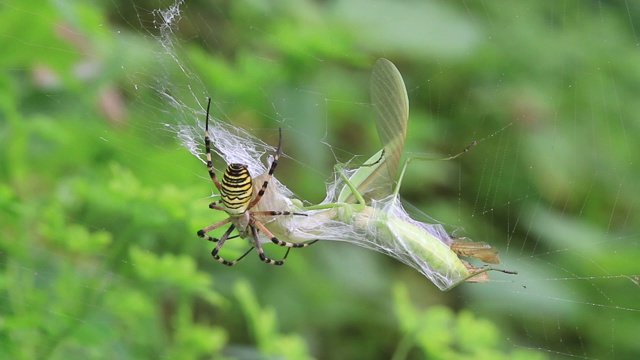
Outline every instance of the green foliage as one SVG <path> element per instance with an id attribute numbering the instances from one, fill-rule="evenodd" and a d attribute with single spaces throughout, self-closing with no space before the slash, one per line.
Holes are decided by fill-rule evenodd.
<path id="1" fill-rule="evenodd" d="M 76 174 L 65 177 L 57 196 L 43 199 L 31 197 L 18 201 L 15 193 L 5 186 L 2 192 L 3 214 L 13 216 L 3 226 L 3 241 L 3 252 L 6 256 L 0 285 L 3 293 L 2 358 L 63 358 L 146 357 L 156 354 L 167 354 L 179 358 L 193 358 L 220 352 L 228 340 L 225 331 L 218 327 L 199 324 L 193 317 L 196 305 L 221 308 L 226 304 L 223 297 L 211 288 L 211 276 L 197 269 L 192 256 L 165 253 L 159 249 L 155 253 L 141 247 L 143 237 L 137 235 L 154 228 L 160 232 L 172 223 L 161 224 L 131 220 L 126 227 L 108 223 L 120 217 L 151 220 L 143 210 L 153 203 L 158 217 L 175 221 L 181 217 L 172 211 L 179 201 L 168 202 L 168 192 L 144 187 L 132 174 L 114 166 L 114 172 L 103 182 L 92 182 Z M 164 196 L 159 204 L 150 195 Z M 92 216 L 110 220 L 101 223 Z M 146 234 L 158 241 L 158 234 Z M 123 337 L 122 331 L 132 336 Z M 127 208 L 117 204 L 133 205 Z"/>
<path id="2" fill-rule="evenodd" d="M 261 354 L 271 357 L 282 357 L 288 359 L 310 359 L 305 341 L 301 336 L 295 335 L 287 335 L 279 334 L 277 322 L 277 315 L 273 308 L 261 308 L 252 289 L 250 284 L 246 281 L 241 281 L 235 284 L 234 290 L 237 301 L 242 310 L 245 317 L 249 323 L 249 331 L 252 335 Z"/>
<path id="3" fill-rule="evenodd" d="M 528 350 L 521 350 L 505 351 L 500 349 L 505 347 L 501 342 L 500 331 L 495 324 L 486 319 L 479 319 L 471 311 L 463 310 L 458 314 L 454 314 L 451 309 L 443 306 L 433 306 L 423 312 L 416 309 L 411 303 L 406 287 L 400 284 L 396 284 L 394 290 L 395 308 L 404 337 L 399 343 L 393 358 L 393 360 L 406 359 L 414 346 L 421 351 L 424 358 L 433 359 L 539 359 L 545 358 L 542 354 Z"/>
<path id="4" fill-rule="evenodd" d="M 640 69 L 637 59 L 637 5 L 631 2 L 490 1 L 455 3 L 437 1 L 426 4 L 374 2 L 251 1 L 215 2 L 186 1 L 184 17 L 174 35 L 184 62 L 194 73 L 182 73 L 154 36 L 152 4 L 137 2 L 27 1 L 3 3 L 0 13 L 1 46 L 0 71 L 0 359 L 209 358 L 283 357 L 288 358 L 538 358 L 544 355 L 525 349 L 542 349 L 551 355 L 594 358 L 629 358 L 640 352 L 637 336 L 639 200 L 637 160 Z M 450 155 L 477 139 L 480 144 L 458 161 L 413 165 L 407 171 L 400 195 L 443 222 L 465 227 L 467 234 L 501 249 L 505 267 L 521 270 L 516 280 L 462 286 L 444 295 L 412 270 L 385 257 L 341 243 L 322 243 L 291 253 L 284 268 L 268 268 L 252 254 L 235 267 L 225 268 L 210 258 L 212 244 L 196 237 L 196 230 L 225 216 L 206 207 L 213 187 L 202 164 L 178 144 L 168 126 L 179 116 L 156 89 L 170 83 L 169 92 L 194 108 L 209 94 L 218 103 L 217 116 L 256 133 L 283 126 L 285 154 L 276 175 L 304 199 L 321 201 L 325 179 L 335 161 L 377 152 L 379 143 L 369 107 L 369 77 L 374 60 L 384 55 L 398 65 L 406 82 L 411 106 L 406 151 Z M 225 251 L 241 253 L 247 244 L 239 240 L 225 245 Z M 410 302 L 403 284 L 390 293 L 394 283 L 405 283 L 419 303 Z M 264 250 L 277 256 L 282 249 L 268 247 Z"/>

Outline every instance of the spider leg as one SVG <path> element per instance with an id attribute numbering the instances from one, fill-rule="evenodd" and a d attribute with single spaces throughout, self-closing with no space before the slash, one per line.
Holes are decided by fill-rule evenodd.
<path id="1" fill-rule="evenodd" d="M 259 240 L 257 231 L 256 227 L 250 224 L 252 234 L 254 241 L 254 245 L 257 249 L 260 259 L 264 262 L 275 265 L 283 265 L 288 255 L 291 248 L 288 248 L 283 259 L 281 260 L 275 260 L 271 259 L 266 256 Z"/>
<path id="2" fill-rule="evenodd" d="M 251 211 L 252 215 L 265 216 L 287 216 L 291 215 L 304 216 L 308 216 L 307 214 L 287 211 Z"/>
<path id="3" fill-rule="evenodd" d="M 212 255 L 215 259 L 223 264 L 228 266 L 232 266 L 234 265 L 241 260 L 247 255 L 255 248 L 253 246 L 238 258 L 232 261 L 225 260 L 225 259 L 216 254 L 214 255 L 213 249 L 212 251 Z"/>
<path id="4" fill-rule="evenodd" d="M 199 231 L 197 233 L 199 237 L 204 238 L 210 241 L 216 242 L 219 240 L 217 239 L 212 237 L 206 234 L 206 233 L 223 225 L 229 222 L 230 222 L 231 218 L 228 218 L 210 225 L 202 229 L 198 230 Z M 230 228 L 233 228 L 233 224 L 232 227 Z"/>
<path id="5" fill-rule="evenodd" d="M 222 200 L 218 200 L 209 204 L 209 208 L 212 209 L 224 211 L 224 208 L 218 204 L 221 204 L 222 202 Z"/>
<path id="6" fill-rule="evenodd" d="M 209 114 L 211 99 L 209 96 L 206 113 L 205 130 L 205 138 L 204 138 L 206 158 L 206 165 L 211 179 L 214 183 L 219 192 L 221 191 L 221 185 L 217 178 L 213 169 L 212 161 L 211 152 L 210 138 L 208 128 L 209 118 Z"/>
<path id="7" fill-rule="evenodd" d="M 218 242 L 214 249 L 212 250 L 211 254 L 214 259 L 220 262 L 225 265 L 229 266 L 233 266 L 242 259 L 250 252 L 252 251 L 254 247 L 252 247 L 237 259 L 232 261 L 229 261 L 219 256 L 218 253 L 220 249 L 231 233 L 236 227 L 232 224 L 223 235 L 220 239 L 211 238 L 210 242 L 211 241 Z"/>
<path id="8" fill-rule="evenodd" d="M 278 163 L 279 158 L 281 151 L 282 139 L 282 135 L 281 128 L 279 128 L 279 141 L 277 149 L 275 155 L 268 172 L 268 176 L 263 183 L 260 190 L 259 190 L 257 195 L 248 205 L 247 209 L 251 209 L 254 205 L 258 203 L 264 194 L 267 188 L 269 182 L 273 174 Z"/>
<path id="9" fill-rule="evenodd" d="M 306 243 L 296 243 L 288 242 L 280 240 L 276 237 L 259 221 L 254 219 L 254 223 L 258 228 L 261 231 L 274 243 L 280 246 L 284 246 L 290 248 L 300 248 L 308 246 L 313 244 L 317 242 L 317 239 Z"/>

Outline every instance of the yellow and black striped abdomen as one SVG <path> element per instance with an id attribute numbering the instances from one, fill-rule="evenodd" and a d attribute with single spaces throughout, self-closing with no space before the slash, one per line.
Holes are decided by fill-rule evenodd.
<path id="1" fill-rule="evenodd" d="M 252 179 L 246 165 L 234 163 L 228 166 L 224 173 L 221 184 L 221 199 L 227 213 L 231 215 L 239 215 L 245 212 L 251 200 L 253 193 Z"/>

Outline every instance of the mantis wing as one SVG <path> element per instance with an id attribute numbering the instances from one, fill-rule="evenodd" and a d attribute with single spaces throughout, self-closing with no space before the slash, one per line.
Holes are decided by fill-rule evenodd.
<path id="1" fill-rule="evenodd" d="M 385 165 L 376 177 L 376 181 L 387 185 L 388 191 L 385 195 L 390 194 L 394 187 L 396 181 L 398 168 L 406 136 L 409 111 L 409 101 L 404 82 L 400 73 L 393 63 L 386 59 L 382 58 L 375 63 L 371 81 L 371 95 L 376 121 L 376 125 L 379 136 L 385 150 Z"/>
<path id="2" fill-rule="evenodd" d="M 372 199 L 379 199 L 392 193 L 395 186 L 398 168 L 406 136 L 409 110 L 409 103 L 405 85 L 401 74 L 392 62 L 383 58 L 379 58 L 374 66 L 371 79 L 371 96 L 375 117 L 377 130 L 384 149 L 374 155 L 362 166 L 355 171 L 349 179 L 356 187 L 367 203 Z M 355 197 L 345 185 L 338 198 L 339 202 L 351 203 L 355 201 Z"/>

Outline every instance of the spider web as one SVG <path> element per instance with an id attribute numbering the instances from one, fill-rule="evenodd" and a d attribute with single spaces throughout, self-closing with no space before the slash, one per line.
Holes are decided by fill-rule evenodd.
<path id="1" fill-rule="evenodd" d="M 591 69 L 584 74 L 589 78 L 574 77 L 573 61 L 579 61 L 575 58 L 558 58 L 558 81 L 543 88 L 530 88 L 503 75 L 492 85 L 485 85 L 483 78 L 473 79 L 476 93 L 467 94 L 457 105 L 464 114 L 473 105 L 490 114 L 493 106 L 512 106 L 503 110 L 511 121 L 500 125 L 483 114 L 469 113 L 468 118 L 478 124 L 472 136 L 481 144 L 459 162 L 480 161 L 480 179 L 469 215 L 462 205 L 447 226 L 456 235 L 469 235 L 502 247 L 501 255 L 505 266 L 520 271 L 515 279 L 497 275 L 492 283 L 465 287 L 464 291 L 481 301 L 474 307 L 490 312 L 504 307 L 531 342 L 527 347 L 541 350 L 554 357 L 602 358 L 624 354 L 633 347 L 621 334 L 632 319 L 639 320 L 640 309 L 625 293 L 639 294 L 637 270 L 616 266 L 629 257 L 623 253 L 638 248 L 635 190 L 637 172 L 631 167 L 638 152 L 629 140 L 629 130 L 635 127 L 624 99 L 616 95 L 626 84 L 616 75 L 606 56 L 584 65 Z M 174 31 L 182 13 L 179 4 L 156 12 L 166 22 L 160 23 L 158 40 L 166 52 L 165 56 L 176 61 L 189 83 L 190 95 L 201 104 L 194 109 L 175 99 L 161 86 L 174 87 L 174 82 L 160 82 L 160 92 L 180 115 L 174 130 L 191 152 L 201 158 L 202 104 L 207 93 L 203 84 L 176 54 L 180 51 Z M 274 150 L 249 131 L 240 130 L 231 119 L 216 121 L 215 151 L 226 162 L 246 162 L 255 175 L 265 172 L 264 155 Z M 349 104 L 371 114 L 366 103 L 333 98 L 322 91 L 299 89 L 299 95 L 320 99 L 320 127 L 315 139 L 305 136 L 305 142 L 331 152 L 335 162 L 352 159 L 350 152 L 333 146 L 327 139 L 332 108 Z M 604 35 L 609 29 L 606 4 L 595 1 L 596 11 L 587 5 L 578 7 L 577 13 L 565 13 L 561 6 L 550 6 L 545 33 L 555 26 L 568 27 L 587 22 L 580 17 L 595 11 L 602 24 L 590 24 L 589 31 Z M 432 102 L 437 118 L 449 115 L 438 113 L 439 86 L 449 87 L 439 81 L 451 69 L 443 65 L 439 73 L 427 75 L 424 81 L 408 80 L 410 96 Z M 363 235 L 339 225 L 323 239 L 344 240 L 391 255 L 410 265 L 407 255 L 360 240 Z M 290 108 L 286 103 L 273 102 L 273 128 L 285 127 L 285 141 L 304 132 L 297 122 L 307 109 L 286 117 L 281 115 L 281 107 Z M 581 334 L 590 330 L 590 324 L 579 319 L 601 312 L 607 314 L 597 338 L 612 345 L 604 352 L 591 352 L 593 343 Z M 404 197 L 412 202 L 411 192 L 417 192 L 415 183 L 429 169 L 439 167 L 463 169 L 461 164 L 432 163 L 411 165 L 404 188 L 410 193 Z M 484 13 L 470 9 L 471 24 L 479 20 L 486 24 L 484 36 L 488 39 L 499 38 L 510 30 L 493 25 L 491 9 Z M 574 93 L 576 98 L 590 86 L 597 86 L 590 104 L 563 103 L 558 92 Z M 328 174 L 331 170 L 298 157 L 285 159 L 314 174 Z M 331 202 L 339 188 L 339 178 L 333 177 L 327 187 L 325 202 Z M 368 41 L 380 34 L 375 29 L 366 27 L 357 33 L 368 46 L 376 47 Z M 484 232 L 474 229 L 477 217 L 502 226 Z M 473 30 L 459 25 L 459 43 L 479 41 L 464 32 Z M 634 18 L 623 24 L 638 49 Z M 452 130 L 439 135 L 448 142 L 466 143 Z M 277 181 L 271 192 L 291 197 L 294 193 Z M 516 30 L 520 8 L 507 6 L 506 10 L 513 11 L 511 24 Z M 513 71 L 519 71 L 521 56 L 514 56 L 507 63 Z M 400 43 L 385 50 L 401 56 L 407 44 Z M 459 202 L 467 179 L 459 174 L 457 188 Z M 347 18 L 354 12 L 346 2 L 339 6 Z M 414 208 L 414 218 L 434 221 Z M 442 52 L 443 60 L 461 50 L 445 46 L 452 53 Z M 605 108 L 606 119 L 597 118 L 598 108 Z M 597 45 L 607 49 L 608 41 L 603 38 Z M 614 189 L 604 190 L 606 177 Z M 368 22 L 365 11 L 357 21 Z M 367 155 L 352 162 L 362 164 Z M 437 210 L 442 205 L 437 203 L 428 207 Z M 535 339 L 546 333 L 542 344 Z M 419 58 L 423 54 L 413 54 L 409 57 Z M 529 186 L 521 190 L 521 181 Z M 499 217 L 509 215 L 505 223 Z M 508 187 L 507 198 L 502 190 Z"/>
<path id="2" fill-rule="evenodd" d="M 464 291 L 482 300 L 475 308 L 488 311 L 495 307 L 506 307 L 522 331 L 533 341 L 541 333 L 549 333 L 545 344 L 533 342 L 528 346 L 548 352 L 552 356 L 595 358 L 624 354 L 631 344 L 621 341 L 627 318 L 638 318 L 639 309 L 623 292 L 639 293 L 637 273 L 598 260 L 601 254 L 623 252 L 638 245 L 636 223 L 632 221 L 635 201 L 622 203 L 633 191 L 633 170 L 627 166 L 634 158 L 628 132 L 631 127 L 622 99 L 614 96 L 622 85 L 606 64 L 606 58 L 591 65 L 601 88 L 591 107 L 606 106 L 608 119 L 598 119 L 582 111 L 579 103 L 563 104 L 540 89 L 528 90 L 506 102 L 512 106 L 511 123 L 500 125 L 483 118 L 483 114 L 468 114 L 478 125 L 474 136 L 480 144 L 465 161 L 481 161 L 480 180 L 470 214 L 464 214 L 461 206 L 455 222 L 449 226 L 457 234 L 470 235 L 477 216 L 498 224 L 497 214 L 511 214 L 501 233 L 494 229 L 486 233 L 486 240 L 504 239 L 501 257 L 506 266 L 516 268 L 520 274 L 514 278 L 497 275 L 492 283 L 466 287 Z M 181 17 L 181 3 L 156 12 L 160 33 L 157 38 L 165 52 L 159 54 L 176 62 L 183 74 L 183 79 L 158 82 L 158 89 L 179 116 L 174 130 L 192 153 L 202 158 L 201 138 L 204 100 L 207 95 L 207 88 L 187 66 L 188 60 L 178 57 L 181 47 L 174 32 Z M 215 121 L 215 150 L 225 163 L 240 162 L 248 164 L 255 176 L 266 171 L 265 154 L 274 151 L 250 131 L 241 130 L 232 119 Z M 348 151 L 336 148 L 327 140 L 331 108 L 346 100 L 336 100 L 321 91 L 312 90 L 311 97 L 320 97 L 323 114 L 314 116 L 323 124 L 317 139 L 304 138 L 312 146 L 331 150 L 335 162 L 351 157 Z M 597 313 L 604 310 L 609 318 L 601 329 L 601 337 L 612 343 L 609 353 L 589 353 L 591 345 L 580 334 L 588 330 L 590 324 L 579 321 L 581 314 Z M 479 78 L 475 87 L 479 92 L 459 101 L 463 112 L 474 95 L 487 104 L 480 108 L 490 111 L 491 104 L 500 104 L 509 91 L 497 85 L 483 89 L 483 81 Z M 608 168 L 613 168 L 613 200 L 600 205 L 603 221 L 593 221 L 587 216 L 600 200 L 594 194 Z M 273 102 L 273 128 L 285 127 L 285 143 L 291 138 L 291 132 L 299 136 L 304 130 L 297 130 L 299 115 L 281 116 L 281 108 L 289 105 Z M 424 95 L 437 106 L 439 77 L 450 70 L 443 66 L 442 73 L 428 76 L 426 82 L 409 85 L 412 96 Z M 589 79 L 573 78 L 570 62 L 562 66 L 559 74 L 570 78 L 553 85 L 577 94 L 593 82 Z M 172 88 L 186 80 L 189 94 L 200 105 L 192 107 L 174 98 Z M 551 8 L 549 26 L 569 26 L 571 14 L 563 14 L 561 8 Z M 363 235 L 350 233 L 348 228 L 337 226 L 327 239 L 360 239 Z M 310 165 L 306 159 L 285 157 L 284 163 L 295 161 L 307 171 L 329 174 L 331 169 L 319 170 L 320 165 Z M 339 186 L 338 178 L 332 178 L 324 201 L 332 201 Z M 501 36 L 506 29 L 492 28 L 490 15 L 486 15 L 488 38 Z M 270 192 L 291 197 L 293 193 L 279 182 L 274 182 Z M 358 244 L 403 259 L 394 249 L 379 249 L 372 243 L 354 241 Z M 592 152 L 591 142 L 609 150 L 621 138 L 620 151 Z M 533 178 L 534 188 L 518 189 L 520 178 Z M 455 132 L 443 132 L 443 138 L 465 144 Z M 460 172 L 463 165 L 432 163 L 423 167 L 457 167 Z M 504 199 L 498 190 L 509 187 L 513 195 Z M 580 283 L 588 284 L 589 293 L 576 293 Z M 368 110 L 368 104 L 352 101 L 351 105 Z M 461 193 L 466 179 L 460 176 L 457 188 Z M 564 341 L 584 350 L 578 354 L 570 345 L 563 346 Z M 386 49 L 397 54 L 403 54 L 402 43 L 398 49 Z M 514 56 L 510 66 L 518 68 L 518 57 Z M 343 3 L 345 14 L 351 14 L 350 5 Z M 603 24 L 593 32 L 606 31 L 607 25 Z M 634 22 L 631 17 L 626 25 L 633 31 Z M 419 172 L 423 164 L 414 164 L 412 170 Z M 365 28 L 363 37 L 368 32 L 377 35 L 374 29 Z M 608 130 L 604 135 L 598 129 L 604 124 Z M 581 162 L 585 158 L 594 160 L 593 165 Z M 415 186 L 402 184 L 410 193 Z M 407 183 L 420 181 L 409 175 Z M 561 163 L 570 168 L 558 172 Z M 526 131 L 536 132 L 536 136 L 525 136 Z M 603 8 L 600 20 L 606 21 Z M 218 110 L 224 114 L 224 103 Z M 512 17 L 517 25 L 517 12 Z M 300 89 L 303 95 L 310 90 Z"/>
<path id="3" fill-rule="evenodd" d="M 331 167 L 337 162 L 351 162 L 355 169 L 379 149 L 368 96 L 368 79 L 375 57 L 392 58 L 405 77 L 409 93 L 411 115 L 406 152 L 413 155 L 455 154 L 473 139 L 479 144 L 456 161 L 411 163 L 402 186 L 403 205 L 415 220 L 443 225 L 448 233 L 487 242 L 501 251 L 502 267 L 519 271 L 517 277 L 493 273 L 490 283 L 464 284 L 444 296 L 414 270 L 376 253 L 334 241 L 292 252 L 285 268 L 274 271 L 250 256 L 233 269 L 210 266 L 218 291 L 240 277 L 254 278 L 256 287 L 264 290 L 261 302 L 294 304 L 277 310 L 289 332 L 311 307 L 326 316 L 328 304 L 338 303 L 343 316 L 361 306 L 390 314 L 386 290 L 391 282 L 408 283 L 421 305 L 447 301 L 452 307 L 465 308 L 501 324 L 501 339 L 516 349 L 535 349 L 551 358 L 628 358 L 640 352 L 636 336 L 640 315 L 640 269 L 636 264 L 640 249 L 638 206 L 638 114 L 634 92 L 640 80 L 638 65 L 637 4 L 625 1 L 557 2 L 457 2 L 453 5 L 423 5 L 408 12 L 383 2 L 337 1 L 331 5 L 304 3 L 315 11 L 307 12 L 302 7 L 247 1 L 240 6 L 214 4 L 204 9 L 189 1 L 154 5 L 111 2 L 122 26 L 115 37 L 131 47 L 148 47 L 156 62 L 134 67 L 135 59 L 121 60 L 135 113 L 143 113 L 149 122 L 128 122 L 124 127 L 148 133 L 150 150 L 141 153 L 118 143 L 121 132 L 104 132 L 92 140 L 110 143 L 121 156 L 152 171 L 153 166 L 175 160 L 175 172 L 184 174 L 184 182 L 174 186 L 201 189 L 192 202 L 203 214 L 189 223 L 191 233 L 172 236 L 176 252 L 199 249 L 205 259 L 210 245 L 195 236 L 195 230 L 215 220 L 205 206 L 216 196 L 205 169 L 202 142 L 206 97 L 212 96 L 214 163 L 218 175 L 228 162 L 246 163 L 255 177 L 265 172 L 277 142 L 277 128 L 283 128 L 284 153 L 269 189 L 287 199 L 299 198 L 309 205 L 331 199 L 341 186 Z M 261 72 L 250 76 L 284 77 L 286 81 L 265 89 L 230 83 L 224 69 L 243 54 L 228 54 L 219 49 L 234 41 L 248 42 L 255 53 L 243 71 L 256 66 Z M 335 42 L 315 39 L 304 49 L 295 41 L 309 33 L 286 34 L 278 24 L 237 30 L 224 16 L 233 15 L 263 23 L 264 17 L 296 18 L 336 36 Z M 100 274 L 98 283 L 89 275 L 76 285 L 94 296 L 116 301 L 118 294 L 107 285 L 113 278 L 135 283 L 127 272 Z M 313 287 L 287 269 L 319 274 L 314 278 L 328 295 L 317 301 L 297 294 Z M 34 274 L 44 284 L 56 276 L 45 266 L 20 264 L 11 270 Z M 335 22 L 344 23 L 360 49 L 340 45 Z M 72 320 L 104 337 L 110 324 L 103 320 L 94 323 L 80 317 Z M 304 66 L 309 78 L 278 72 L 277 62 L 287 62 L 291 67 Z M 37 243 L 27 250 L 65 261 L 69 260 Z M 53 320 L 67 321 L 68 315 L 55 308 L 47 309 Z M 173 158 L 172 138 L 179 138 L 178 152 L 197 155 Z M 150 251 L 156 247 L 141 233 L 139 246 Z M 121 264 L 125 269 L 144 268 L 142 261 Z M 331 74 L 349 81 L 321 82 Z M 128 34 L 145 37 L 145 45 L 128 38 Z M 361 119 L 343 119 L 343 115 L 361 112 Z M 81 303 L 81 308 L 101 308 L 103 304 Z M 317 192 L 310 194 L 303 184 L 312 183 Z M 522 24 L 537 23 L 537 32 Z M 268 287 L 286 294 L 278 298 Z M 136 191 L 121 185 L 123 194 Z M 286 55 L 269 52 L 270 45 Z M 545 65 L 532 67 L 532 58 Z M 487 58 L 486 64 L 468 58 Z M 214 62 L 205 52 L 216 54 Z"/>
<path id="4" fill-rule="evenodd" d="M 304 216 L 283 217 L 276 216 L 259 220 L 267 223 L 268 229 L 281 240 L 299 242 L 318 240 L 343 241 L 386 254 L 414 268 L 428 278 L 442 290 L 447 290 L 470 274 L 453 253 L 447 249 L 453 241 L 442 225 L 415 221 L 406 212 L 400 203 L 392 196 L 380 196 L 373 201 L 370 208 L 354 213 L 337 207 L 325 210 L 307 210 Z M 266 151 L 275 152 L 248 132 L 212 117 L 210 121 L 210 131 L 213 149 L 227 163 L 238 163 L 247 164 L 254 177 L 254 187 L 259 188 L 266 178 L 266 167 L 259 161 Z M 185 147 L 204 163 L 202 139 L 204 128 L 201 122 L 193 124 L 193 119 L 202 118 L 202 111 L 194 110 L 172 95 L 171 84 L 160 81 L 156 89 L 178 113 L 178 126 L 172 127 Z M 191 96 L 196 97 L 193 84 L 197 79 L 178 59 L 173 30 L 177 28 L 176 22 L 180 19 L 180 2 L 166 9 L 155 11 L 159 33 L 159 41 L 165 51 L 178 63 L 179 67 L 192 82 L 188 87 Z M 300 212 L 303 208 L 292 203 L 301 203 L 287 187 L 272 177 L 270 188 L 253 210 L 258 211 L 283 211 Z M 336 202 L 340 190 L 346 187 L 336 170 L 331 181 L 327 186 L 327 192 L 323 204 L 332 204 Z M 261 241 L 267 243 L 271 240 L 264 234 L 260 234 Z M 343 167 L 340 171 L 348 174 L 355 171 Z M 388 228 L 382 224 L 395 224 Z M 416 234 L 413 236 L 405 236 L 401 234 Z"/>

